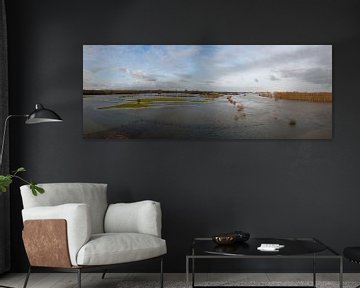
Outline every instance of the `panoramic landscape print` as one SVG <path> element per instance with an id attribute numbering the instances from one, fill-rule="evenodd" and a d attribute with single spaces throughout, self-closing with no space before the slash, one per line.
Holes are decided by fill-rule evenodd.
<path id="1" fill-rule="evenodd" d="M 204 140 L 271 139 L 332 139 L 332 45 L 83 45 L 83 137 L 89 139 L 194 139 Z"/>

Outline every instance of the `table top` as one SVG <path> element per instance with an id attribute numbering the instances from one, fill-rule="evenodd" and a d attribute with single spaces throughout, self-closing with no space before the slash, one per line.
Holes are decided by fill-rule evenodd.
<path id="1" fill-rule="evenodd" d="M 194 238 L 190 256 L 199 256 L 220 257 L 224 256 L 231 257 L 231 256 L 248 258 L 265 257 L 315 257 L 342 257 L 337 252 L 315 238 L 250 238 L 248 241 L 231 245 L 218 245 L 213 242 L 211 238 Z M 278 244 L 285 246 L 277 251 L 261 251 L 257 249 L 262 243 L 271 244 Z"/>

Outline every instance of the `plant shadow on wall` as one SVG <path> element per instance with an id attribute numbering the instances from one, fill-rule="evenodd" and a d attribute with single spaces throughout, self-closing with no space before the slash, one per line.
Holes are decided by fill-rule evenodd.
<path id="1" fill-rule="evenodd" d="M 43 194 L 45 191 L 44 189 L 38 186 L 35 182 L 31 180 L 29 181 L 18 175 L 19 173 L 26 172 L 26 169 L 23 167 L 21 167 L 16 170 L 6 175 L 0 175 L 0 192 L 6 192 L 13 181 L 13 179 L 17 179 L 23 182 L 24 183 L 28 184 L 31 190 L 33 195 L 36 196 L 39 194 Z"/>

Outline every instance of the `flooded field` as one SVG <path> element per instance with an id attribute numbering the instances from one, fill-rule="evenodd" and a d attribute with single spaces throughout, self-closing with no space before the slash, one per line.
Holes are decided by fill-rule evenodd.
<path id="1" fill-rule="evenodd" d="M 256 93 L 235 93 L 231 95 L 225 95 L 214 97 L 199 94 L 169 93 L 163 94 L 146 93 L 142 94 L 83 95 L 83 133 L 85 138 L 104 139 L 194 139 L 204 140 L 209 139 L 226 139 L 230 140 L 243 139 L 332 139 L 332 103 L 328 103 L 275 99 L 263 97 Z"/>

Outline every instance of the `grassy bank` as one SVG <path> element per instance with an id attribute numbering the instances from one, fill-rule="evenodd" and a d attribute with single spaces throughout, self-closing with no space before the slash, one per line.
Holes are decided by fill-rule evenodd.
<path id="1" fill-rule="evenodd" d="M 130 100 L 133 101 L 144 103 L 163 102 L 180 102 L 185 101 L 187 100 L 179 97 L 147 97 L 145 98 L 139 98 L 135 100 Z"/>
<path id="2" fill-rule="evenodd" d="M 209 99 L 197 100 L 189 100 L 185 97 L 181 98 L 182 97 L 148 97 L 144 98 L 141 98 L 130 100 L 126 102 L 121 103 L 109 106 L 101 107 L 97 109 L 130 109 L 145 108 L 150 107 L 157 104 L 158 103 L 172 103 L 176 104 L 185 103 L 206 103 L 210 101 Z"/>
<path id="3" fill-rule="evenodd" d="M 97 108 L 102 110 L 105 109 L 131 109 L 142 108 L 146 108 L 152 105 L 148 103 L 147 103 L 127 102 L 129 103 L 122 103 L 114 105 L 103 107 Z"/>

